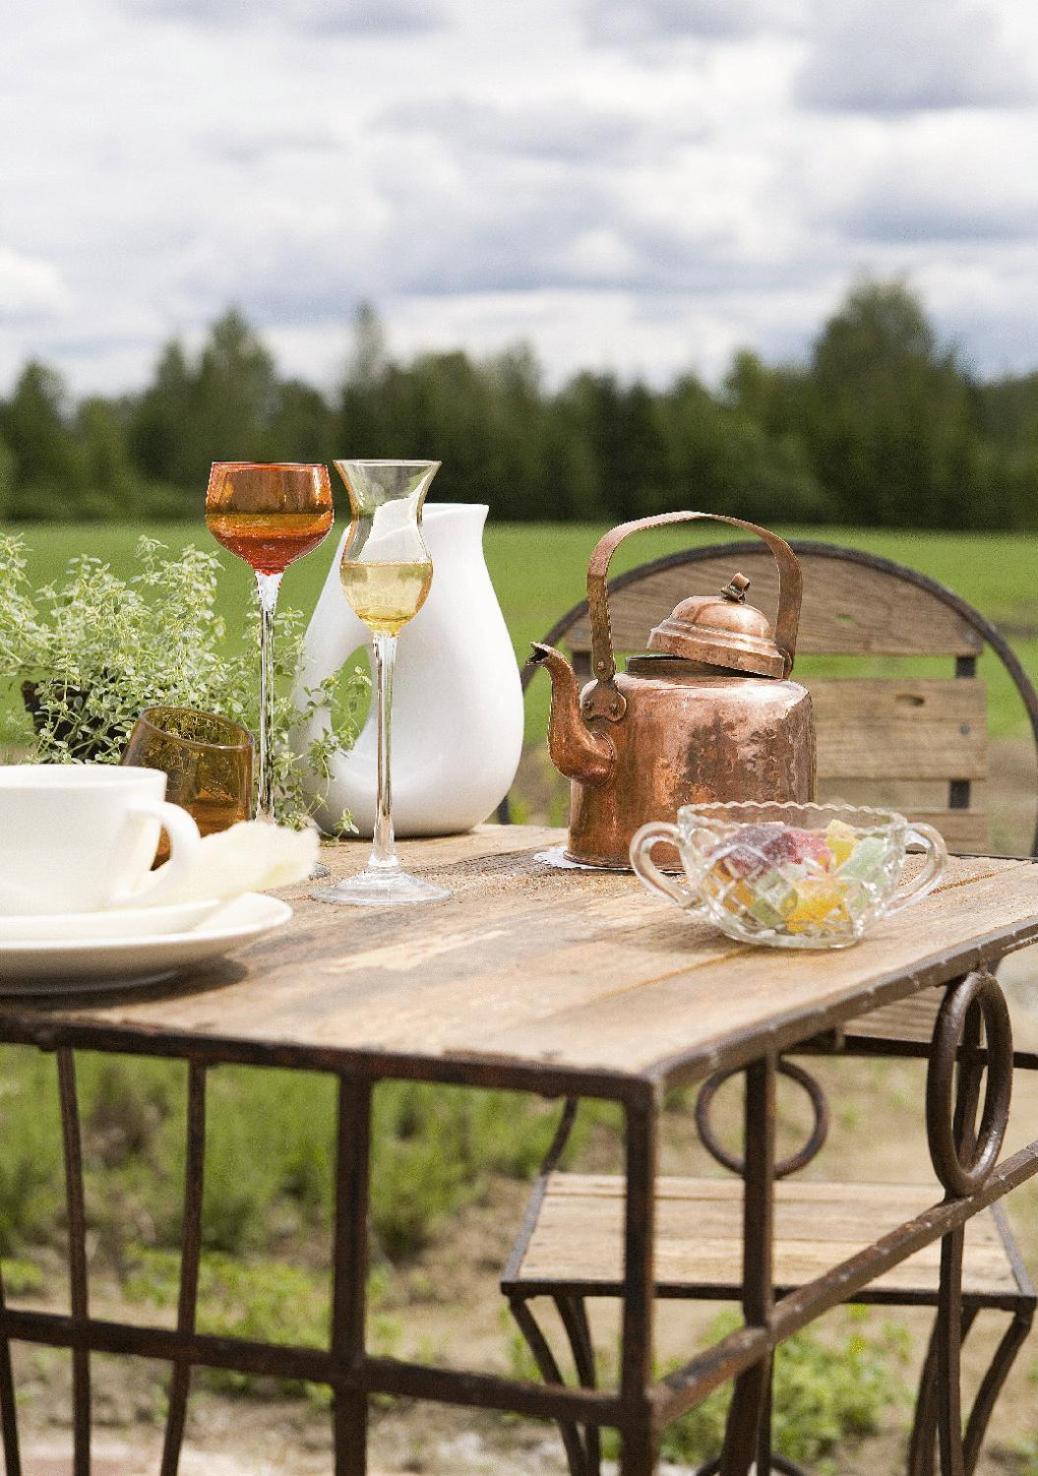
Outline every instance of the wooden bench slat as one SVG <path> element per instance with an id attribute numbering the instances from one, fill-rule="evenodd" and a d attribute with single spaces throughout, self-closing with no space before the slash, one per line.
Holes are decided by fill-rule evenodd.
<path id="1" fill-rule="evenodd" d="M 795 1286 L 822 1275 L 878 1235 L 919 1214 L 941 1198 L 937 1185 L 862 1184 L 797 1180 L 784 1180 L 775 1186 L 775 1278 L 778 1286 Z M 623 1180 L 615 1176 L 556 1173 L 549 1178 L 537 1221 L 514 1284 L 615 1284 L 623 1278 Z M 736 1294 L 741 1279 L 742 1185 L 738 1179 L 663 1177 L 657 1183 L 657 1283 L 664 1288 L 713 1287 Z M 987 1210 L 968 1223 L 963 1286 L 967 1295 L 1011 1297 L 1018 1289 L 994 1216 Z M 934 1242 L 877 1280 L 875 1287 L 929 1297 L 937 1295 L 941 1246 Z"/>
<path id="2" fill-rule="evenodd" d="M 912 809 L 909 813 L 909 819 L 925 822 L 933 826 L 941 833 L 950 852 L 955 853 L 986 853 L 990 845 L 990 821 L 988 816 L 979 810 L 926 810 Z"/>
<path id="3" fill-rule="evenodd" d="M 931 1041 L 937 1014 L 944 995 L 941 990 L 928 990 L 904 1000 L 880 1008 L 848 1024 L 845 1033 L 849 1036 L 888 1040 L 893 1039 L 927 1044 Z"/>
<path id="4" fill-rule="evenodd" d="M 987 771 L 986 691 L 983 683 L 974 680 L 900 679 L 820 679 L 807 683 L 812 696 L 817 732 L 819 777 L 826 779 L 971 779 L 983 777 Z"/>
<path id="5" fill-rule="evenodd" d="M 981 651 L 983 642 L 970 623 L 932 592 L 876 568 L 822 554 L 800 553 L 799 558 L 805 581 L 797 651 L 802 654 L 845 654 L 973 656 Z M 610 595 L 610 616 L 615 648 L 619 651 L 643 651 L 650 630 L 683 599 L 694 594 L 717 593 L 737 571 L 751 579 L 750 600 L 774 619 L 777 603 L 777 574 L 770 554 L 762 547 L 761 552 L 741 555 L 737 560 L 720 548 L 716 556 L 658 572 Z M 590 650 L 590 626 L 586 619 L 575 624 L 566 640 L 572 650 Z"/>

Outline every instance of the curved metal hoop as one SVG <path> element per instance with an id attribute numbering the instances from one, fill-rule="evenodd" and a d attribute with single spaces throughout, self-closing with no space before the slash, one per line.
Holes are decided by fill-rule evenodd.
<path id="1" fill-rule="evenodd" d="M 993 975 L 985 971 L 972 973 L 948 989 L 936 1020 L 926 1088 L 926 1125 L 931 1158 L 940 1182 L 948 1193 L 961 1198 L 978 1190 L 992 1171 L 1001 1149 L 1008 1121 L 1013 1069 L 1012 1034 L 1008 1009 L 1000 986 Z M 955 1064 L 968 1027 L 970 1013 L 976 1004 L 984 1021 L 988 1077 L 980 1126 L 973 1143 L 972 1125 L 955 1106 Z M 966 1078 L 972 1073 L 979 1083 L 980 1064 L 966 1057 L 960 1068 Z M 976 1049 L 976 1039 L 966 1042 L 970 1053 Z M 967 1090 L 966 1097 L 976 1102 L 975 1092 Z"/>
<path id="2" fill-rule="evenodd" d="M 813 1076 L 794 1062 L 780 1059 L 777 1064 L 777 1072 L 800 1085 L 810 1101 L 814 1114 L 814 1122 L 809 1136 L 801 1149 L 776 1163 L 774 1173 L 776 1179 L 784 1178 L 798 1171 L 809 1163 L 823 1147 L 828 1135 L 830 1120 L 828 1104 L 822 1089 Z M 711 1076 L 700 1089 L 695 1106 L 695 1121 L 702 1142 L 715 1161 L 735 1174 L 742 1175 L 745 1169 L 745 1158 L 729 1152 L 721 1145 L 714 1132 L 710 1117 L 712 1102 L 719 1088 L 743 1068 L 735 1068 Z"/>

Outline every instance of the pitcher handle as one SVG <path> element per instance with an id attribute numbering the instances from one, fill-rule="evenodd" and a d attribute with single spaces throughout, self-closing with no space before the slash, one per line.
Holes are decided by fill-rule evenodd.
<path id="1" fill-rule="evenodd" d="M 676 843 L 681 837 L 676 825 L 667 822 L 648 822 L 636 831 L 630 843 L 630 859 L 634 872 L 647 889 L 658 891 L 686 911 L 700 911 L 703 907 L 702 900 L 692 888 L 660 871 L 650 857 L 654 846 L 665 839 Z"/>
<path id="2" fill-rule="evenodd" d="M 905 840 L 919 842 L 927 853 L 927 858 L 919 874 L 909 883 L 894 893 L 888 906 L 885 910 L 885 915 L 890 915 L 921 900 L 936 886 L 943 873 L 947 859 L 947 848 L 943 837 L 933 826 L 920 822 L 911 824 Z"/>

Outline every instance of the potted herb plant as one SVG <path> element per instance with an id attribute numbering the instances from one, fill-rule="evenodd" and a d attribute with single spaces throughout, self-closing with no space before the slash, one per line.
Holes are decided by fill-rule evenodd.
<path id="1" fill-rule="evenodd" d="M 0 534 L 0 684 L 6 685 L 6 706 L 0 709 L 0 740 L 36 762 L 118 762 L 137 716 L 149 705 L 176 705 L 216 712 L 255 730 L 258 699 L 255 665 L 258 613 L 250 606 L 244 640 L 233 644 L 215 604 L 220 563 L 217 554 L 189 546 L 177 557 L 156 540 L 141 536 L 135 548 L 136 573 L 123 579 L 103 560 L 82 554 L 70 558 L 59 581 L 34 590 L 29 576 L 24 541 L 17 536 Z M 306 694 L 306 709 L 300 712 L 285 694 L 278 697 L 274 734 L 277 771 L 275 810 L 281 823 L 306 824 L 309 807 L 299 776 L 303 764 L 324 772 L 332 755 L 351 746 L 357 731 L 356 717 L 368 685 L 367 673 L 358 668 L 331 677 Z M 286 608 L 278 615 L 277 675 L 286 679 L 295 671 L 304 627 L 303 613 Z M 298 758 L 289 742 L 292 728 L 312 717 L 319 707 L 335 711 L 328 734 Z"/>

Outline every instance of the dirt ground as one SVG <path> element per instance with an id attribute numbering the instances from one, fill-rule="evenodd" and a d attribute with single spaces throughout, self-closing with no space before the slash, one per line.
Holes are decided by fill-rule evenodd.
<path id="1" fill-rule="evenodd" d="M 398 1356 L 501 1373 L 510 1373 L 509 1332 L 496 1283 L 520 1221 L 527 1191 L 522 1185 L 499 1179 L 485 1202 L 460 1215 L 417 1262 L 393 1276 L 378 1316 L 390 1317 L 399 1328 Z M 372 1418 L 371 1471 L 380 1476 L 558 1476 L 565 1471 L 559 1440 L 551 1426 L 404 1401 L 378 1405 Z M 821 1060 L 813 1066 L 837 1105 L 829 1144 L 816 1168 L 821 1176 L 933 1181 L 922 1130 L 922 1073 L 918 1063 Z M 234 1398 L 201 1389 L 191 1399 L 182 1476 L 330 1476 L 332 1467 L 328 1412 L 311 1400 L 256 1396 Z M 163 1372 L 128 1359 L 94 1358 L 95 1476 L 152 1476 L 158 1469 L 164 1407 Z M 68 1355 L 22 1346 L 16 1352 L 16 1373 L 26 1445 L 25 1476 L 71 1476 Z M 978 1476 L 1030 1476 L 1034 1470 L 1019 1453 L 1027 1441 L 1038 1443 L 1038 1337 L 1035 1331 L 1028 1341 L 1000 1400 Z M 892 1476 L 903 1468 L 909 1410 L 891 1410 L 881 1432 L 840 1453 L 832 1468 L 842 1476 Z M 1038 949 L 1006 962 L 1002 976 L 1012 1003 L 1017 1044 L 1038 1050 Z M 657 1342 L 660 1359 L 690 1355 L 716 1310 L 668 1304 L 661 1307 Z M 667 1112 L 663 1142 L 663 1171 L 697 1172 L 705 1165 L 685 1102 Z M 1010 1200 L 1010 1212 L 1032 1274 L 1038 1278 L 1038 1185 L 1032 1181 Z M 1038 1078 L 1018 1078 L 1007 1152 L 1038 1134 Z M 965 1347 L 964 1374 L 967 1388 L 974 1388 L 1002 1326 L 999 1315 L 989 1313 Z M 792 1146 L 805 1124 L 796 1095 L 780 1101 L 780 1142 Z M 608 1361 L 616 1342 L 614 1309 L 601 1303 L 593 1311 L 595 1339 Z M 902 1321 L 910 1328 L 916 1361 L 929 1327 L 929 1313 L 883 1310 L 874 1317 Z M 616 1146 L 605 1134 L 592 1142 L 581 1167 L 613 1168 Z M 95 1313 L 120 1315 L 112 1287 L 93 1291 Z"/>

